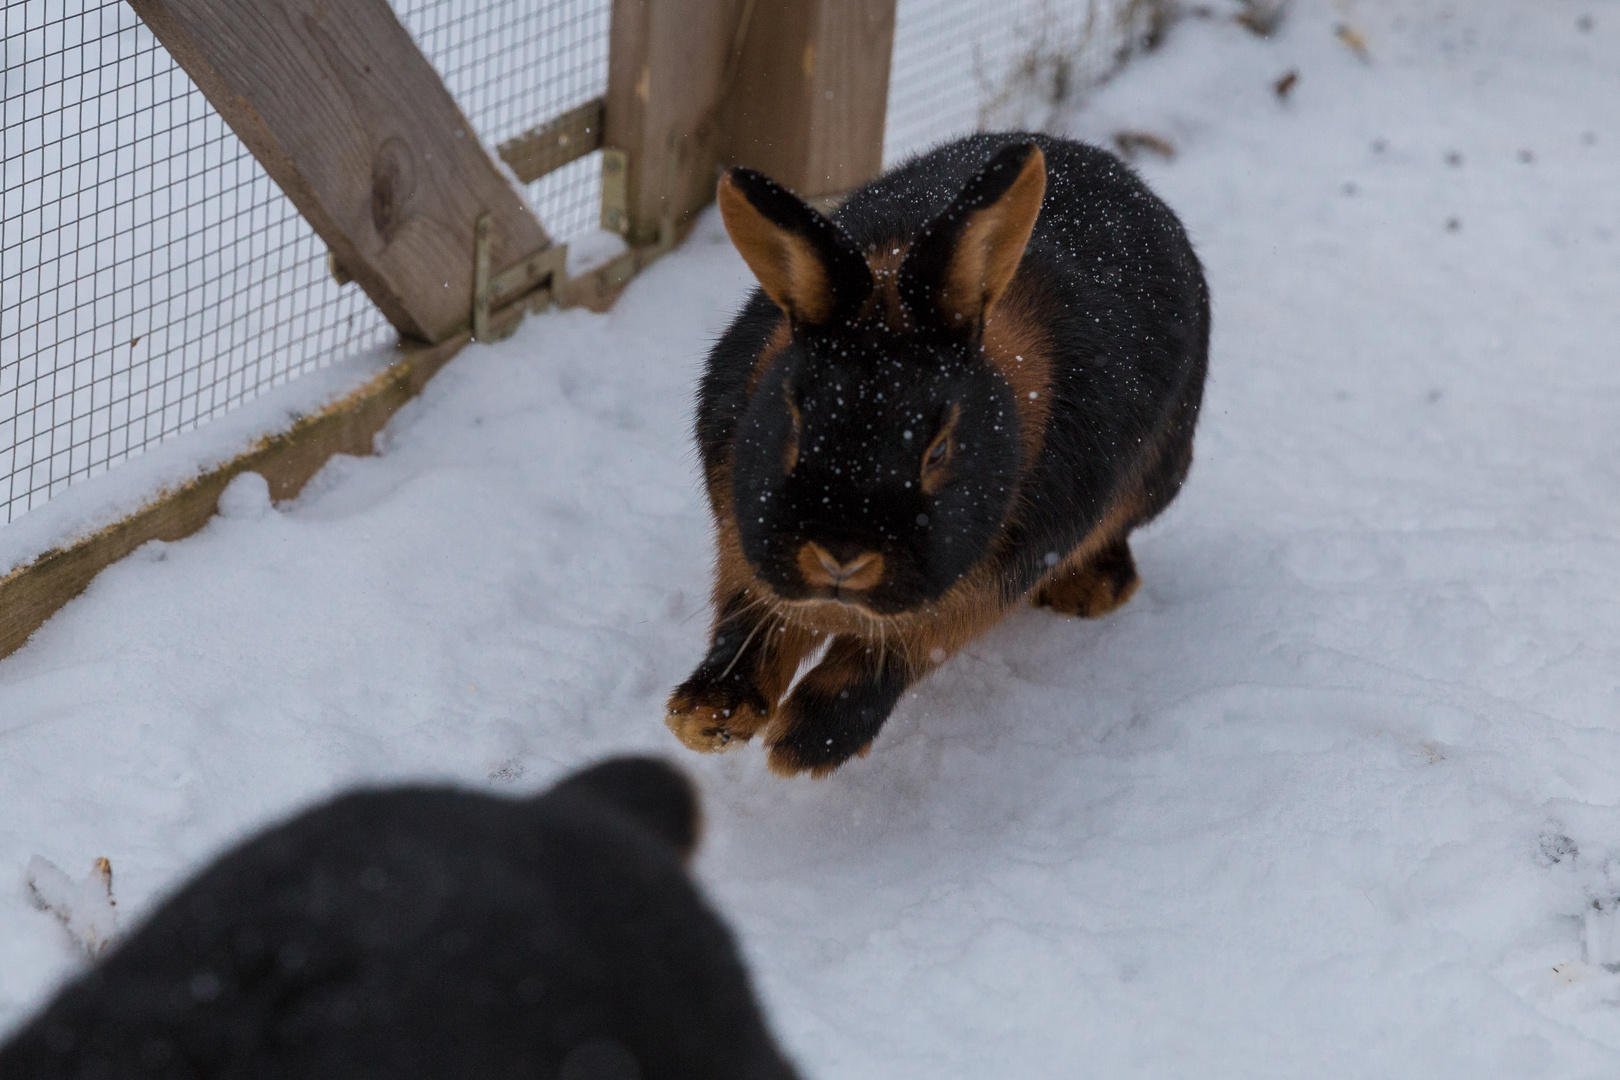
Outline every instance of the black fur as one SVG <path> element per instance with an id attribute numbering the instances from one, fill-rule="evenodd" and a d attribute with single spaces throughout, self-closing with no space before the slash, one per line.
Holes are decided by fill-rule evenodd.
<path id="1" fill-rule="evenodd" d="M 716 519 L 734 522 L 740 554 L 774 597 L 722 571 L 714 642 L 703 665 L 671 698 L 670 727 L 691 747 L 714 750 L 769 723 L 773 769 L 826 771 L 869 743 L 906 685 L 938 662 L 918 622 L 966 575 L 1002 610 L 1028 595 L 1085 543 L 1104 595 L 1122 603 L 1136 584 L 1126 537 L 1170 503 L 1187 474 L 1206 370 L 1210 315 L 1203 270 L 1175 214 L 1117 157 L 1091 146 L 1038 134 L 983 134 L 949 143 L 906 163 L 853 194 L 824 227 L 804 225 L 811 210 L 778 188 L 749 202 L 765 217 L 840 254 L 825 263 L 841 316 L 821 326 L 794 325 L 783 348 L 783 312 L 759 289 L 711 351 L 699 391 L 696 430 Z M 1037 145 L 1045 157 L 1046 185 L 1041 209 L 1010 286 L 991 314 L 1036 335 L 1051 361 L 1044 428 L 1028 431 L 1009 376 L 992 365 L 984 349 L 985 322 L 944 311 L 942 287 L 972 216 L 1008 193 Z M 870 670 L 848 663 L 841 693 L 819 696 L 812 673 L 781 702 L 764 700 L 755 676 L 772 663 L 773 627 L 784 621 L 876 650 Z M 909 616 L 903 627 L 850 630 L 796 602 L 829 596 L 801 570 L 811 541 L 841 562 L 872 550 L 883 555 L 884 578 L 859 598 L 877 616 Z M 932 492 L 920 485 L 923 455 L 954 416 L 954 456 Z M 851 248 L 898 273 L 890 283 L 846 257 Z M 1042 595 L 1055 606 L 1089 615 L 1101 609 Z M 853 316 L 847 297 L 871 297 Z"/>
<path id="2" fill-rule="evenodd" d="M 923 579 L 940 592 L 980 557 L 995 557 L 1008 596 L 1023 595 L 1047 569 L 1047 553 L 1065 554 L 1098 523 L 1138 445 L 1163 424 L 1172 425 L 1186 453 L 1166 458 L 1149 483 L 1157 512 L 1170 502 L 1184 478 L 1207 365 L 1209 299 L 1200 264 L 1173 212 L 1116 156 L 1092 146 L 1040 134 L 986 134 L 962 139 L 915 158 L 852 195 L 831 220 L 863 250 L 904 243 L 924 233 L 1001 148 L 1033 141 L 1046 154 L 1048 181 L 1041 214 L 1019 267 L 1016 284 L 1038 300 L 1037 318 L 1054 344 L 1055 399 L 1041 459 L 1020 490 L 1022 505 L 992 553 L 982 541 L 1004 523 L 994 496 L 1009 494 L 1006 446 L 974 471 L 974 498 L 943 519 L 946 532 L 973 508 L 980 512 L 958 548 L 978 548 Z M 793 377 L 810 375 L 819 398 L 854 402 L 838 427 L 828 407 L 829 433 L 855 437 L 853 446 L 833 443 L 830 453 L 846 454 L 889 512 L 876 516 L 871 532 L 925 546 L 920 532 L 906 527 L 924 509 L 902 482 L 914 476 L 928 436 L 902 438 L 915 415 L 966 391 L 986 430 L 1005 420 L 1011 399 L 966 343 L 925 343 L 880 321 L 844 326 L 840 334 L 794 341 L 760 382 L 761 416 L 745 428 L 753 366 L 782 313 L 758 289 L 712 351 L 700 389 L 696 433 L 705 465 L 719 471 L 735 453 L 734 496 L 738 525 L 755 520 L 758 567 L 767 581 L 774 552 L 764 536 L 814 528 L 817 499 L 785 504 L 758 500 L 780 482 L 780 413 L 768 404 Z M 850 492 L 825 515 L 833 532 L 852 527 L 871 504 Z M 907 407 L 868 411 L 877 391 L 892 391 L 898 382 Z M 760 506 L 774 509 L 779 520 L 758 523 Z M 807 415 L 802 444 L 815 443 Z"/>
<path id="3" fill-rule="evenodd" d="M 786 1080 L 794 1075 L 764 1026 L 731 937 L 687 878 L 682 859 L 696 841 L 699 808 L 690 785 L 668 766 L 648 759 L 619 759 L 575 775 L 541 796 L 521 801 L 444 788 L 416 787 L 346 794 L 243 843 L 182 888 L 98 966 L 65 989 L 0 1051 L 0 1080 L 186 1078 L 560 1080 Z"/>
<path id="4" fill-rule="evenodd" d="M 899 292 L 909 310 L 920 315 L 914 330 L 923 336 L 966 337 L 969 342 L 982 327 L 944 324 L 934 310 L 936 294 L 948 264 L 971 214 L 991 205 L 1007 192 L 1028 159 L 1035 144 L 1028 141 L 1016 141 L 999 148 L 981 170 L 969 179 L 949 206 L 932 219 L 917 233 L 900 273 Z"/>
<path id="5" fill-rule="evenodd" d="M 802 681 L 794 693 L 796 703 L 803 712 L 816 717 L 818 722 L 791 728 L 773 746 L 803 768 L 816 769 L 841 763 L 862 750 L 873 741 L 908 684 L 910 675 L 902 654 L 882 653 L 857 640 L 846 638 L 833 642 L 826 659 L 856 674 L 835 688 L 812 678 Z"/>
<path id="6" fill-rule="evenodd" d="M 887 615 L 915 608 L 937 598 L 977 562 L 1005 519 L 1020 447 L 1012 394 L 965 341 L 897 339 L 882 327 L 857 325 L 845 329 L 817 355 L 811 348 L 790 347 L 765 376 L 762 389 L 781 388 L 779 393 L 758 392 L 745 410 L 735 441 L 733 490 L 743 550 L 761 578 L 786 599 L 810 595 L 792 561 L 804 540 L 816 541 L 838 558 L 876 549 L 887 559 L 888 577 L 865 598 L 868 608 Z M 955 480 L 931 496 L 924 494 L 919 479 L 922 454 L 955 406 L 959 410 Z M 787 475 L 781 465 L 792 397 L 802 419 L 798 465 Z"/>
<path id="7" fill-rule="evenodd" d="M 850 319 L 860 307 L 872 289 L 873 281 L 865 260 L 846 234 L 775 181 L 753 170 L 739 167 L 730 170 L 731 180 L 749 201 L 773 222 L 810 243 L 824 265 L 829 268 L 833 299 L 826 322 L 836 324 Z"/>

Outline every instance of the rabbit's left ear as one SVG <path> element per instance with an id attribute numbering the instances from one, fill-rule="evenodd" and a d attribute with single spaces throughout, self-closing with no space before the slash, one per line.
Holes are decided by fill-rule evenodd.
<path id="1" fill-rule="evenodd" d="M 954 202 L 926 226 L 912 244 L 899 271 L 899 291 L 907 307 L 922 324 L 942 325 L 946 331 L 976 334 L 1014 276 L 1041 209 L 1046 183 L 1045 157 L 1035 142 L 1005 146 L 969 181 Z"/>
<path id="2" fill-rule="evenodd" d="M 865 258 L 843 230 L 782 186 L 753 170 L 734 166 L 719 181 L 717 198 L 727 233 L 767 293 L 796 325 L 828 326 L 855 316 L 873 288 L 873 276 Z"/>

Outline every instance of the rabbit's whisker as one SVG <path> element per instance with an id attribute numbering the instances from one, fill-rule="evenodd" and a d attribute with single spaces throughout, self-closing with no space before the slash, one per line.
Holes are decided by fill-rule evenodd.
<path id="1" fill-rule="evenodd" d="M 756 623 L 749 632 L 729 663 L 719 676 L 720 681 L 726 679 L 747 650 L 750 644 L 761 628 L 767 623 L 763 620 Z"/>

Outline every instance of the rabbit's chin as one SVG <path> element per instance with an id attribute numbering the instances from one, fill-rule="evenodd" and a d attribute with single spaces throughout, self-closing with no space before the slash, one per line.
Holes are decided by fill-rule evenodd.
<path id="1" fill-rule="evenodd" d="M 899 631 L 905 622 L 907 613 L 903 611 L 881 611 L 867 604 L 859 596 L 811 597 L 781 601 L 778 609 L 796 624 L 817 634 L 846 635 L 864 638 L 885 635 L 884 626 L 892 631 Z"/>
<path id="2" fill-rule="evenodd" d="M 871 621 L 892 618 L 895 613 L 880 612 L 869 605 L 864 597 L 846 592 L 838 595 L 824 595 L 808 597 L 787 602 L 787 606 L 806 617 L 806 623 L 813 619 L 839 621 L 851 616 Z"/>
<path id="3" fill-rule="evenodd" d="M 875 587 L 853 589 L 791 579 L 785 582 L 771 581 L 756 569 L 753 578 L 757 590 L 768 593 L 777 609 L 805 628 L 824 633 L 867 635 L 883 633 L 882 624 L 892 628 L 929 620 L 950 603 L 956 584 L 936 594 L 907 583 L 882 582 Z"/>

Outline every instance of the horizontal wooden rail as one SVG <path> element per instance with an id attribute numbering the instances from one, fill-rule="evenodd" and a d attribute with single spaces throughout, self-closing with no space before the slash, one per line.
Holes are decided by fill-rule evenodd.
<path id="1" fill-rule="evenodd" d="M 604 101 L 596 98 L 500 144 L 496 151 L 522 183 L 530 183 L 600 148 L 603 141 Z"/>

